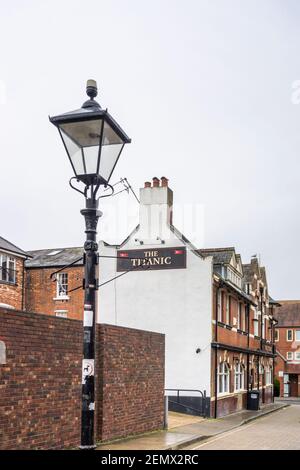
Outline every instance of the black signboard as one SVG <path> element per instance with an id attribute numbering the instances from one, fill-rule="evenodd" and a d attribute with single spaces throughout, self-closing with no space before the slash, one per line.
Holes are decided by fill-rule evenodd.
<path id="1" fill-rule="evenodd" d="M 186 268 L 186 247 L 167 247 L 165 248 L 149 248 L 134 250 L 121 250 L 117 251 L 117 271 L 119 272 L 131 270 L 144 271 L 151 270 L 174 269 Z"/>

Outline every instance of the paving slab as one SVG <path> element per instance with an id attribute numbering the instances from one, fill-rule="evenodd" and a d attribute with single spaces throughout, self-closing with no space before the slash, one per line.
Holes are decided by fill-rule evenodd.
<path id="1" fill-rule="evenodd" d="M 175 450 L 205 439 L 212 437 L 243 425 L 260 417 L 287 407 L 290 404 L 286 402 L 282 403 L 276 402 L 263 406 L 260 410 L 256 411 L 245 410 L 217 419 L 206 419 L 201 421 L 174 427 L 165 431 L 159 431 L 144 435 L 101 444 L 97 448 L 97 450 Z"/>

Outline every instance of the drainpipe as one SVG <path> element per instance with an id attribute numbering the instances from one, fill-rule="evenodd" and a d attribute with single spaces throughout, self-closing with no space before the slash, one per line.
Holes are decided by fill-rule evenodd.
<path id="1" fill-rule="evenodd" d="M 25 262 L 27 258 L 23 261 L 23 262 L 22 285 L 22 291 L 21 308 L 23 312 L 25 305 Z"/>

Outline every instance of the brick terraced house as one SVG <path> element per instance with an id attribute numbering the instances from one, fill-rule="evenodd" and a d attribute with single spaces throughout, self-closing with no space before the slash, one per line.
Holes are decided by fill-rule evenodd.
<path id="1" fill-rule="evenodd" d="M 25 306 L 25 260 L 31 258 L 30 254 L 27 253 L 2 237 L 0 237 L 0 306 L 4 307 L 24 310 Z"/>
<path id="2" fill-rule="evenodd" d="M 300 300 L 280 300 L 279 303 L 281 305 L 276 307 L 275 312 L 277 323 L 275 331 L 275 342 L 277 355 L 276 360 L 275 373 L 280 383 L 280 397 L 300 397 Z"/>
<path id="3" fill-rule="evenodd" d="M 83 248 L 74 247 L 72 248 L 64 248 L 48 249 L 29 251 L 31 258 L 25 262 L 26 270 L 26 293 L 25 300 L 26 310 L 35 313 L 42 313 L 52 315 L 59 317 L 75 319 L 82 319 L 84 296 L 84 292 L 82 288 L 84 267 L 83 269 Z"/>

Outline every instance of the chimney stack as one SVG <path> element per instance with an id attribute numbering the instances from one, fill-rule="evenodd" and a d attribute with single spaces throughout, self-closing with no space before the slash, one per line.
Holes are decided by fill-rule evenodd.
<path id="1" fill-rule="evenodd" d="M 158 177 L 152 177 L 152 185 L 148 180 L 144 184 L 144 188 L 140 188 L 140 225 L 141 237 L 147 240 L 157 240 L 158 238 L 163 239 L 169 235 L 169 227 L 172 223 L 173 192 L 168 186 L 168 179 L 165 177 L 161 177 L 161 181 Z"/>

